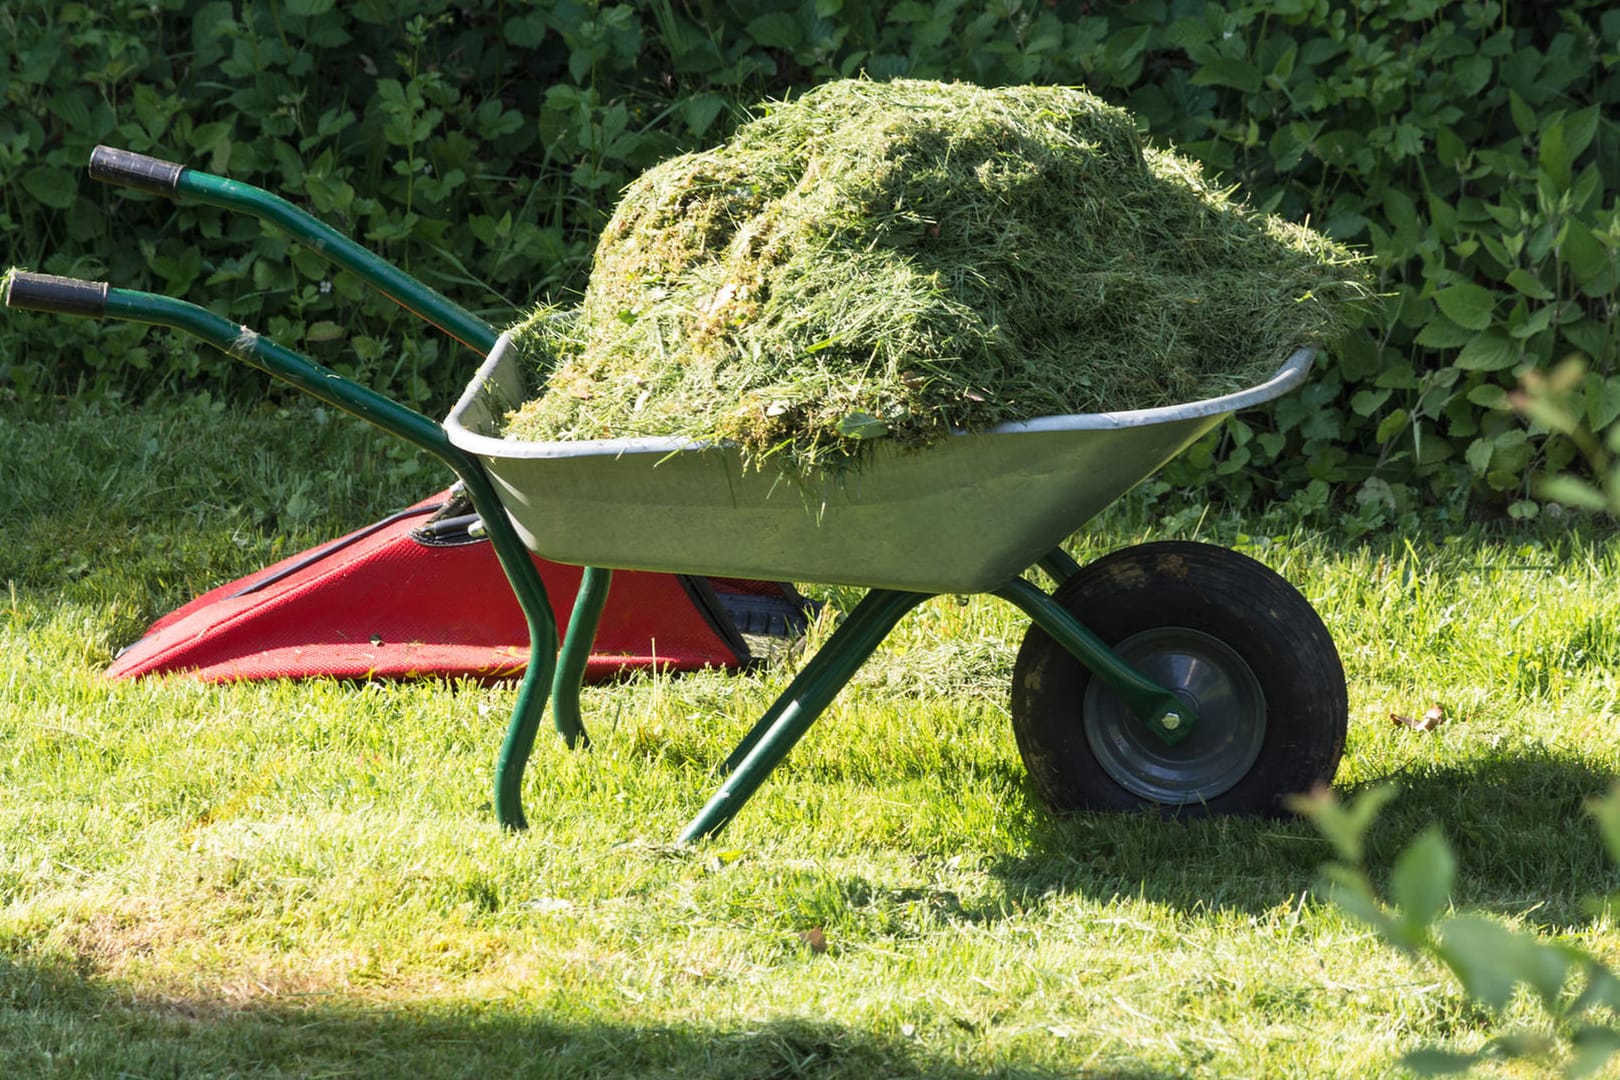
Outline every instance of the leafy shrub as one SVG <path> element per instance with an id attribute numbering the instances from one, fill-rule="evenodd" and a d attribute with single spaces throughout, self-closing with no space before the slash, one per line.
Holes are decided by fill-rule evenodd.
<path id="1" fill-rule="evenodd" d="M 1380 896 L 1362 860 L 1365 835 L 1395 790 L 1393 786 L 1372 787 L 1346 806 L 1326 791 L 1296 801 L 1296 806 L 1334 846 L 1337 858 L 1322 869 L 1327 898 L 1370 929 L 1384 943 L 1452 975 L 1470 1001 L 1498 1021 L 1520 997 L 1535 1002 L 1543 1023 L 1539 1028 L 1508 1030 L 1469 1052 L 1427 1046 L 1407 1053 L 1402 1063 L 1420 1075 L 1457 1074 L 1489 1062 L 1504 1061 L 1553 1067 L 1569 1080 L 1599 1073 L 1620 1050 L 1620 1030 L 1614 1019 L 1620 1007 L 1620 977 L 1602 959 L 1572 944 L 1546 940 L 1534 932 L 1513 928 L 1481 913 L 1452 911 L 1452 885 L 1458 863 L 1439 826 L 1430 826 L 1403 849 L 1389 870 L 1388 902 Z M 1588 803 L 1610 857 L 1620 863 L 1620 791 Z M 1616 897 L 1597 897 L 1588 905 L 1604 915 L 1615 909 Z"/>
<path id="2" fill-rule="evenodd" d="M 23 0 L 0 8 L 0 83 L 9 107 L 0 118 L 0 222 L 14 263 L 190 296 L 417 403 L 455 390 L 467 361 L 279 235 L 209 210 L 94 189 L 79 177 L 91 146 L 103 141 L 176 158 L 288 193 L 495 322 L 543 295 L 565 301 L 580 289 L 589 248 L 622 186 L 654 161 L 723 139 L 750 103 L 851 74 L 1081 85 L 1132 110 L 1149 128 L 1242 188 L 1256 204 L 1371 249 L 1388 299 L 1382 314 L 1302 392 L 1202 443 L 1172 467 L 1167 483 L 1208 485 L 1235 502 L 1289 497 L 1298 513 L 1329 513 L 1340 490 L 1368 529 L 1436 499 L 1460 513 L 1470 494 L 1531 515 L 1526 475 L 1574 461 L 1570 440 L 1524 423 L 1504 405 L 1520 374 L 1577 351 L 1589 360 L 1577 406 L 1600 437 L 1620 418 L 1614 308 L 1620 286 L 1615 115 L 1620 14 L 1598 0 L 1502 5 L 1473 0 L 1152 0 L 1104 6 L 1073 0 L 901 0 L 657 0 L 639 5 L 582 0 L 373 0 L 234 5 L 224 0 L 115 0 L 96 4 Z M 0 383 L 25 400 L 80 386 L 137 394 L 180 384 L 259 385 L 186 344 L 125 327 L 55 327 L 13 314 L 0 329 Z"/>

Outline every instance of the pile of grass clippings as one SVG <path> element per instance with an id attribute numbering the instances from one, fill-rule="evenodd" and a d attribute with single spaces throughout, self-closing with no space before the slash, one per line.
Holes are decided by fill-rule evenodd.
<path id="1" fill-rule="evenodd" d="M 756 463 L 775 455 L 801 473 L 845 465 L 867 439 L 882 436 L 920 447 L 950 432 L 1041 416 L 1178 404 L 1249 386 L 1269 375 L 1297 346 L 1331 344 L 1368 288 L 1360 259 L 1312 230 L 1251 210 L 1205 180 L 1190 160 L 1146 144 L 1130 115 L 1079 89 L 850 80 L 828 83 L 741 126 L 729 144 L 663 162 L 632 183 L 601 237 L 586 293 L 577 310 L 541 309 L 516 327 L 518 340 L 545 374 L 544 392 L 509 417 L 510 439 L 582 439 L 669 435 L 737 442 Z"/>

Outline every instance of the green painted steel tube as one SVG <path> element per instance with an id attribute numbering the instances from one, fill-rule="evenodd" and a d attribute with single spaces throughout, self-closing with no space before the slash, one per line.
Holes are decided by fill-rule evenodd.
<path id="1" fill-rule="evenodd" d="M 1017 579 L 995 592 L 997 596 L 1018 606 L 1043 630 L 1055 639 L 1120 697 L 1132 711 L 1167 745 L 1175 745 L 1189 736 L 1198 722 L 1194 708 L 1163 687 L 1147 679 L 1119 658 L 1107 644 L 1047 594 L 1023 579 Z"/>
<path id="2" fill-rule="evenodd" d="M 1049 553 L 1038 562 L 1038 566 L 1060 584 L 1064 583 L 1080 571 L 1080 564 L 1066 552 L 1059 548 Z"/>
<path id="3" fill-rule="evenodd" d="M 396 302 L 484 356 L 493 349 L 497 334 L 486 322 L 281 197 L 257 187 L 186 167 L 174 183 L 174 195 L 190 197 L 200 202 L 242 212 L 272 222 L 320 254 L 352 273 Z"/>
<path id="4" fill-rule="evenodd" d="M 612 577 L 611 569 L 587 567 L 583 572 L 553 679 L 551 704 L 555 726 L 572 747 L 577 739 L 584 747 L 589 745 L 582 718 L 580 695 L 583 679 L 600 619 L 608 598 Z"/>
<path id="5" fill-rule="evenodd" d="M 809 661 L 728 760 L 741 761 L 699 814 L 682 831 L 678 842 L 685 844 L 713 835 L 723 829 L 806 732 L 843 687 L 905 614 L 933 595 L 875 589 L 866 595 L 824 646 Z"/>
<path id="6" fill-rule="evenodd" d="M 439 458 L 460 477 L 488 532 L 498 558 L 525 615 L 530 635 L 530 658 L 497 762 L 494 801 L 500 824 L 517 830 L 526 827 L 520 796 L 521 782 L 556 669 L 558 642 L 554 615 L 542 579 L 527 549 L 515 532 L 480 462 L 451 444 L 441 425 L 262 336 L 189 302 L 131 290 L 107 289 L 105 305 L 106 316 L 162 325 L 188 332 L 228 354 L 407 441 Z M 567 730 L 560 719 L 558 726 L 571 745 L 582 732 Z"/>

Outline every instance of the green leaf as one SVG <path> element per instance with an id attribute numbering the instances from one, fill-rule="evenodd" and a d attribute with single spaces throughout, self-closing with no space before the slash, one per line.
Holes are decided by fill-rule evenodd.
<path id="1" fill-rule="evenodd" d="M 1488 471 L 1494 451 L 1493 443 L 1488 438 L 1478 438 L 1471 443 L 1465 453 L 1465 459 L 1475 476 L 1482 476 Z"/>
<path id="2" fill-rule="evenodd" d="M 680 106 L 681 117 L 695 136 L 701 136 L 709 129 L 725 105 L 725 98 L 718 94 L 705 92 L 693 95 L 682 100 Z"/>
<path id="3" fill-rule="evenodd" d="M 1387 219 L 1394 227 L 1397 234 L 1416 238 L 1423 231 L 1414 201 L 1407 193 L 1395 187 L 1390 187 L 1384 194 L 1383 206 Z"/>
<path id="4" fill-rule="evenodd" d="M 1600 491 L 1584 481 L 1568 476 L 1556 476 L 1543 479 L 1535 485 L 1536 494 L 1541 498 L 1577 508 L 1595 511 L 1609 510 L 1608 502 Z"/>
<path id="5" fill-rule="evenodd" d="M 343 327 L 332 321 L 323 320 L 315 323 L 306 330 L 304 337 L 307 342 L 326 342 L 342 338 L 346 332 Z"/>
<path id="6" fill-rule="evenodd" d="M 1104 46 L 1104 57 L 1109 68 L 1115 72 L 1120 72 L 1132 65 L 1142 54 L 1148 43 L 1151 32 L 1151 27 L 1145 25 L 1122 30 L 1110 36 Z"/>
<path id="7" fill-rule="evenodd" d="M 1438 826 L 1430 826 L 1404 849 L 1396 859 L 1390 879 L 1390 895 L 1399 908 L 1408 927 L 1415 930 L 1425 927 L 1448 906 L 1455 870 L 1455 859 Z"/>
<path id="8" fill-rule="evenodd" d="M 1517 268 L 1510 272 L 1506 279 L 1507 283 L 1523 294 L 1534 299 L 1546 301 L 1554 299 L 1555 295 L 1539 278 L 1523 268 Z"/>
<path id="9" fill-rule="evenodd" d="M 1365 389 L 1357 392 L 1351 399 L 1351 408 L 1358 415 L 1364 417 L 1370 417 L 1388 400 L 1392 393 L 1389 388 L 1381 389 Z"/>
<path id="10" fill-rule="evenodd" d="M 335 0 L 284 0 L 284 9 L 287 14 L 298 16 L 313 16 L 327 13 L 335 7 Z"/>
<path id="11" fill-rule="evenodd" d="M 1470 282 L 1438 290 L 1434 299 L 1443 313 L 1459 326 L 1476 331 L 1486 330 L 1491 324 L 1495 303 L 1495 294 L 1482 286 Z"/>
<path id="12" fill-rule="evenodd" d="M 1538 163 L 1556 191 L 1563 192 L 1569 189 L 1572 179 L 1572 157 L 1566 144 L 1564 122 L 1560 120 L 1545 127 L 1541 135 L 1538 148 Z"/>
<path id="13" fill-rule="evenodd" d="M 859 440 L 882 437 L 889 433 L 888 425 L 870 414 L 856 411 L 849 414 L 840 419 L 837 425 L 837 432 L 844 437 Z"/>
<path id="14" fill-rule="evenodd" d="M 1597 132 L 1601 107 L 1597 104 L 1569 115 L 1564 121 L 1565 141 L 1571 160 L 1577 159 L 1588 147 Z"/>
<path id="15" fill-rule="evenodd" d="M 503 29 L 506 41 L 515 47 L 524 49 L 533 48 L 541 44 L 545 37 L 546 27 L 543 15 L 537 12 L 531 12 L 526 14 L 513 16 L 507 19 Z"/>
<path id="16" fill-rule="evenodd" d="M 1599 831 L 1611 861 L 1620 864 L 1620 788 L 1613 788 L 1604 798 L 1588 800 L 1587 809 L 1597 823 Z"/>
<path id="17" fill-rule="evenodd" d="M 1393 438 L 1407 427 L 1409 417 L 1405 409 L 1397 408 L 1385 416 L 1376 429 L 1375 440 L 1380 444 L 1386 444 Z"/>
<path id="18" fill-rule="evenodd" d="M 802 35 L 798 21 L 792 14 L 781 12 L 773 12 L 757 16 L 747 24 L 748 35 L 754 42 L 767 48 L 792 49 L 802 43 Z"/>
<path id="19" fill-rule="evenodd" d="M 1442 165 L 1450 167 L 1461 167 L 1470 150 L 1464 140 L 1448 127 L 1436 128 L 1434 135 L 1436 156 Z"/>
<path id="20" fill-rule="evenodd" d="M 1464 99 L 1479 93 L 1491 81 L 1493 63 L 1489 57 L 1476 53 L 1459 59 L 1452 65 L 1451 72 Z"/>
<path id="21" fill-rule="evenodd" d="M 1386 783 L 1366 790 L 1348 804 L 1340 804 L 1330 793 L 1296 800 L 1291 806 L 1298 812 L 1310 818 L 1317 829 L 1331 842 L 1342 859 L 1349 864 L 1359 864 L 1362 860 L 1365 834 L 1384 805 L 1396 796 L 1399 787 Z"/>
<path id="22" fill-rule="evenodd" d="M 1451 320 L 1442 315 L 1438 315 L 1428 321 L 1416 337 L 1416 343 L 1424 347 L 1439 349 L 1458 349 L 1472 339 L 1474 332 L 1459 326 Z"/>
<path id="23" fill-rule="evenodd" d="M 36 167 L 23 174 L 20 179 L 21 186 L 29 196 L 45 206 L 60 210 L 66 209 L 72 206 L 77 196 L 77 184 L 73 176 L 66 171 L 44 167 Z"/>
<path id="24" fill-rule="evenodd" d="M 1455 366 L 1463 370 L 1494 371 L 1512 367 L 1519 362 L 1519 351 L 1508 336 L 1497 330 L 1491 330 L 1476 336 L 1462 348 L 1454 362 Z"/>
<path id="25" fill-rule="evenodd" d="M 1342 865 L 1334 864 L 1325 868 L 1324 873 L 1328 880 L 1327 897 L 1336 906 L 1374 931 L 1389 944 L 1404 948 L 1404 935 L 1382 907 L 1363 876 Z"/>
<path id="26" fill-rule="evenodd" d="M 1219 57 L 1204 64 L 1194 73 L 1189 81 L 1194 85 L 1230 86 L 1246 93 L 1258 93 L 1262 85 L 1261 72 L 1250 62 L 1235 58 Z"/>
<path id="27" fill-rule="evenodd" d="M 1561 251 L 1576 285 L 1588 296 L 1601 296 L 1613 289 L 1614 275 L 1614 261 L 1611 251 L 1587 228 L 1575 220 L 1567 223 Z"/>
<path id="28" fill-rule="evenodd" d="M 1608 1028 L 1588 1027 L 1577 1031 L 1571 1038 L 1572 1059 L 1565 1068 L 1564 1076 L 1573 1080 L 1592 1075 L 1604 1068 L 1615 1054 L 1620 1053 L 1620 1033 Z"/>
<path id="29" fill-rule="evenodd" d="M 1438 957 L 1456 976 L 1472 999 L 1494 1012 L 1500 1012 L 1512 999 L 1516 987 L 1525 977 L 1531 964 L 1529 953 L 1533 944 L 1521 935 L 1493 921 L 1477 915 L 1464 915 L 1446 921 L 1436 953 Z"/>
<path id="30" fill-rule="evenodd" d="M 1520 135 L 1527 138 L 1536 132 L 1539 125 L 1537 117 L 1534 111 L 1515 90 L 1509 88 L 1509 99 L 1510 111 L 1514 124 Z"/>

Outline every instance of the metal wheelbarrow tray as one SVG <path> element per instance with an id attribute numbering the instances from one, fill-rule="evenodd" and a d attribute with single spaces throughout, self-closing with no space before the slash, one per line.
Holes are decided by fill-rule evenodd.
<path id="1" fill-rule="evenodd" d="M 503 335 L 444 423 L 452 442 L 481 459 L 522 539 L 537 553 L 560 562 L 731 577 L 756 577 L 945 594 L 991 592 L 1030 567 L 1103 509 L 1233 412 L 1275 397 L 1305 380 L 1312 353 L 1297 351 L 1268 382 L 1247 391 L 1189 404 L 1137 411 L 1050 417 L 954 436 L 924 450 L 906 450 L 876 439 L 868 457 L 846 474 L 812 482 L 746 466 L 735 448 L 706 446 L 673 437 L 557 442 L 510 441 L 498 436 L 505 415 L 535 393 L 509 335 Z"/>
<path id="2" fill-rule="evenodd" d="M 1217 546 L 1178 542 L 1136 544 L 1082 567 L 1060 547 L 1066 537 L 1232 412 L 1275 398 L 1307 378 L 1312 353 L 1298 350 L 1266 382 L 1236 394 L 1160 409 L 1046 418 L 950 437 L 925 451 L 902 451 L 882 442 L 847 476 L 802 483 L 746 467 L 733 448 L 666 439 L 518 443 L 498 438 L 503 415 L 532 392 L 509 337 L 270 192 L 157 159 L 101 146 L 90 158 L 91 177 L 170 197 L 191 199 L 254 215 L 276 225 L 486 357 L 444 424 L 437 423 L 254 333 L 186 301 L 49 275 L 16 273 L 4 298 L 8 306 L 173 326 L 430 452 L 455 471 L 481 516 L 530 627 L 530 656 L 495 769 L 495 810 L 501 824 L 522 829 L 522 776 L 548 700 L 556 728 L 570 746 L 587 744 L 580 712 L 580 679 L 614 568 L 864 586 L 870 589 L 722 764 L 722 785 L 680 835 L 685 842 L 723 829 L 908 610 L 940 593 L 991 593 L 1020 607 L 1033 620 L 1014 667 L 1011 710 L 1017 745 L 1038 794 L 1056 809 L 1147 810 L 1173 814 L 1280 813 L 1286 796 L 1332 780 L 1342 750 L 1348 713 L 1343 671 L 1331 637 L 1305 597 L 1263 564 Z M 566 635 L 562 639 L 530 553 L 587 567 Z M 1021 575 L 1034 566 L 1060 583 L 1052 594 Z"/>

